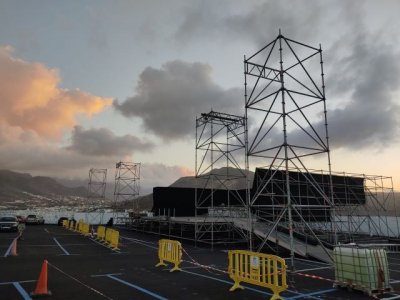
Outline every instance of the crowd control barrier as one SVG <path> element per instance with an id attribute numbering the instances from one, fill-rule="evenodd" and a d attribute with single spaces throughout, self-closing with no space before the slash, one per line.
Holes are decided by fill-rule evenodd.
<path id="1" fill-rule="evenodd" d="M 112 248 L 114 250 L 119 250 L 118 246 L 119 242 L 119 231 L 109 228 L 108 227 L 105 231 L 105 238 L 104 242 L 106 243 L 108 247 Z"/>
<path id="2" fill-rule="evenodd" d="M 80 219 L 77 223 L 76 221 L 75 227 L 75 231 L 76 231 L 80 232 L 81 230 L 81 226 L 82 222 Z"/>
<path id="3" fill-rule="evenodd" d="M 106 228 L 103 226 L 98 226 L 97 228 L 97 232 L 96 239 L 103 242 L 105 241 L 105 236 Z"/>
<path id="4" fill-rule="evenodd" d="M 62 224 L 63 228 L 69 228 L 69 221 L 67 220 L 63 220 Z"/>
<path id="5" fill-rule="evenodd" d="M 286 268 L 285 260 L 278 256 L 260 253 L 241 250 L 228 250 L 229 265 L 228 270 L 230 278 L 234 280 L 234 284 L 229 291 L 233 291 L 239 288 L 243 289 L 239 282 L 243 282 L 263 287 L 269 288 L 273 292 L 273 296 L 269 299 L 273 300 L 282 299 L 282 298 L 279 294 L 287 289 L 286 276 Z"/>
<path id="6" fill-rule="evenodd" d="M 81 223 L 81 226 L 80 231 L 83 235 L 88 236 L 89 234 L 90 229 L 90 225 L 87 223 Z"/>
<path id="7" fill-rule="evenodd" d="M 182 261 L 182 247 L 180 242 L 174 240 L 162 239 L 160 240 L 159 241 L 159 245 L 158 254 L 160 262 L 156 265 L 156 267 L 161 266 L 167 266 L 166 262 L 164 261 L 169 262 L 174 264 L 174 267 L 169 271 L 171 272 L 181 270 L 179 266 Z"/>
<path id="8" fill-rule="evenodd" d="M 119 237 L 119 231 L 113 229 L 109 229 L 109 227 L 106 231 L 106 242 L 108 243 L 109 247 L 113 249 L 114 250 L 120 250 L 118 249 Z M 108 237 L 107 239 L 107 232 L 109 232 Z"/>
<path id="9" fill-rule="evenodd" d="M 98 226 L 97 229 L 97 235 L 96 239 L 103 243 L 107 246 L 111 248 L 113 250 L 119 250 L 118 245 L 119 247 L 119 231 L 109 228 L 106 229 L 104 226 Z M 90 229 L 90 224 L 86 223 L 82 220 L 78 221 L 75 225 L 73 221 L 67 221 L 67 227 L 65 227 L 71 229 L 69 230 L 74 230 L 86 236 L 91 236 Z"/>
<path id="10" fill-rule="evenodd" d="M 70 220 L 69 223 L 69 228 L 70 230 L 74 230 L 75 228 L 75 223 L 77 223 L 72 220 Z"/>

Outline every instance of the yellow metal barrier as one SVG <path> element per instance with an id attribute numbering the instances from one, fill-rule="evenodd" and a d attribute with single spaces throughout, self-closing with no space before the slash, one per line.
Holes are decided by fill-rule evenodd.
<path id="1" fill-rule="evenodd" d="M 76 222 L 75 223 L 74 231 L 79 231 L 80 227 L 80 221 Z"/>
<path id="2" fill-rule="evenodd" d="M 159 241 L 159 245 L 158 254 L 160 262 L 156 265 L 156 267 L 161 266 L 167 266 L 167 264 L 163 261 L 166 261 L 174 264 L 174 267 L 169 271 L 171 272 L 175 271 L 180 270 L 179 266 L 182 261 L 182 247 L 180 242 L 173 240 L 162 239 L 160 240 Z"/>
<path id="3" fill-rule="evenodd" d="M 82 223 L 81 225 L 81 229 L 80 231 L 83 235 L 88 236 L 89 234 L 90 229 L 90 225 L 86 223 Z"/>
<path id="4" fill-rule="evenodd" d="M 76 225 L 76 222 L 75 222 L 71 220 L 69 222 L 69 228 L 70 230 L 74 230 Z"/>
<path id="5" fill-rule="evenodd" d="M 69 226 L 69 221 L 67 220 L 63 220 L 62 223 L 63 228 L 68 228 Z"/>
<path id="6" fill-rule="evenodd" d="M 109 228 L 106 228 L 105 235 L 105 243 L 107 244 L 111 244 L 111 238 L 113 229 Z"/>
<path id="7" fill-rule="evenodd" d="M 241 250 L 228 250 L 229 266 L 228 270 L 230 278 L 234 280 L 234 284 L 229 291 L 233 291 L 239 288 L 243 289 L 239 282 L 244 282 L 255 285 L 268 288 L 273 291 L 273 295 L 270 300 L 283 299 L 279 294 L 287 289 L 286 276 L 286 268 L 285 260 L 278 256 L 260 253 Z"/>
<path id="8" fill-rule="evenodd" d="M 97 235 L 96 239 L 100 241 L 105 241 L 105 236 L 106 228 L 103 226 L 98 226 L 97 229 Z"/>
<path id="9" fill-rule="evenodd" d="M 119 239 L 119 231 L 111 229 L 110 246 L 113 250 L 120 250 L 118 249 Z"/>

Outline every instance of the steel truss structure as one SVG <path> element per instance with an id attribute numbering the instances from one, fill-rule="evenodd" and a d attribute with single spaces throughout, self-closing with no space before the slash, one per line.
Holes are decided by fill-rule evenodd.
<path id="1" fill-rule="evenodd" d="M 132 213 L 135 215 L 139 214 L 140 207 L 139 206 L 138 197 L 140 193 L 140 174 L 141 164 L 132 162 L 123 162 L 119 161 L 121 162 L 116 163 L 115 179 L 114 198 L 114 202 L 113 207 L 116 214 L 117 219 L 119 216 L 118 212 L 124 212 L 128 203 L 132 208 Z"/>
<path id="2" fill-rule="evenodd" d="M 264 227 L 263 234 L 257 236 L 259 240 L 258 248 L 259 252 L 275 234 L 277 241 L 287 235 L 292 267 L 296 247 L 302 246 L 312 248 L 316 257 L 322 257 L 320 252 L 325 251 L 325 257 L 331 257 L 330 250 L 337 243 L 380 240 L 399 237 L 400 233 L 391 178 L 387 177 L 332 172 L 329 143 L 323 63 L 321 46 L 314 47 L 292 40 L 279 33 L 275 39 L 253 55 L 244 59 L 245 87 L 246 147 L 246 169 L 255 166 L 263 168 L 261 175 L 254 179 L 256 183 L 247 189 L 247 202 L 252 212 L 249 216 L 252 228 Z M 310 168 L 316 162 L 325 162 L 327 171 L 317 171 Z"/>
<path id="3" fill-rule="evenodd" d="M 300 209 L 305 204 L 302 199 L 295 198 L 291 189 L 290 170 L 297 170 L 303 181 L 307 182 L 314 195 L 318 195 L 321 200 L 313 204 L 313 209 L 326 211 L 334 215 L 334 204 L 332 190 L 325 191 L 311 175 L 306 162 L 310 157 L 324 156 L 328 167 L 328 173 L 330 177 L 331 167 L 326 110 L 326 104 L 322 52 L 321 46 L 317 48 L 289 39 L 280 33 L 277 37 L 259 51 L 244 60 L 245 88 L 245 114 L 247 122 L 246 134 L 246 165 L 248 170 L 251 166 L 262 166 L 272 172 L 266 172 L 266 177 L 261 179 L 255 192 L 251 193 L 248 187 L 248 204 L 256 214 L 266 207 L 272 216 L 265 220 L 268 224 L 268 232 L 262 244 L 266 242 L 275 229 L 283 226 L 287 229 L 290 236 L 290 254 L 293 263 L 294 253 L 293 232 L 294 228 L 303 228 L 320 243 L 321 247 L 325 247 L 321 240 L 317 237 L 315 230 L 303 216 Z M 274 192 L 269 189 L 280 169 L 285 173 L 283 189 L 279 192 L 281 196 L 279 203 L 275 203 Z M 259 200 L 261 195 L 272 195 L 272 202 L 260 204 Z M 336 228 L 326 228 L 332 231 Z"/>
<path id="4" fill-rule="evenodd" d="M 195 227 L 195 237 L 196 241 L 213 243 L 218 243 L 222 231 L 230 230 L 228 222 L 224 223 L 224 220 L 238 214 L 238 210 L 246 204 L 246 197 L 237 192 L 240 188 L 245 190 L 245 186 L 240 186 L 245 182 L 246 174 L 244 166 L 245 148 L 245 120 L 243 116 L 239 116 L 213 111 L 207 113 L 203 113 L 200 117 L 196 119 L 196 150 L 195 173 L 196 180 L 195 203 L 195 217 L 203 217 L 203 222 L 196 222 Z M 222 190 L 227 203 L 222 206 L 214 201 L 217 190 L 221 198 L 221 192 Z"/>
<path id="5" fill-rule="evenodd" d="M 93 220 L 99 221 L 99 225 L 103 223 L 104 207 L 106 204 L 105 193 L 106 189 L 107 177 L 107 169 L 99 169 L 91 168 L 89 171 L 88 192 L 87 197 L 86 215 L 85 217 L 87 222 L 91 224 Z"/>
<path id="6" fill-rule="evenodd" d="M 393 188 L 392 178 L 385 176 L 358 174 L 351 174 L 347 173 L 346 176 L 356 176 L 363 178 L 366 200 L 364 203 L 356 203 L 352 202 L 347 199 L 340 199 L 336 205 L 336 215 L 335 224 L 337 227 L 338 242 L 345 243 L 354 242 L 356 243 L 361 242 L 368 243 L 397 241 L 400 236 L 400 223 L 398 215 L 398 207 Z M 351 188 L 347 184 L 344 188 Z"/>

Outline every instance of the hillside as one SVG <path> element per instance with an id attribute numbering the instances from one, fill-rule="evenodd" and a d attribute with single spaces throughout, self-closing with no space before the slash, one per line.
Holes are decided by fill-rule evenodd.
<path id="1" fill-rule="evenodd" d="M 206 176 L 212 174 L 216 177 L 224 178 L 228 171 L 232 179 L 224 183 L 231 189 L 246 189 L 246 182 L 244 177 L 243 179 L 243 174 L 245 174 L 245 170 L 240 170 L 233 168 L 222 168 L 218 169 L 214 169 L 211 174 L 211 172 L 206 174 Z M 186 176 L 178 179 L 170 185 L 170 187 L 193 188 L 211 188 L 212 186 L 216 189 L 222 189 L 226 188 L 217 180 L 207 182 L 204 178 L 202 179 L 195 178 L 194 176 Z M 153 193 L 145 195 L 138 198 L 141 209 L 151 209 L 153 202 Z M 252 184 L 254 172 L 249 171 L 249 178 Z"/>
<path id="2" fill-rule="evenodd" d="M 67 187 L 61 184 L 54 179 L 49 177 L 39 176 L 33 176 L 27 173 L 20 173 L 7 170 L 0 170 L 0 206 L 5 206 L 9 208 L 23 208 L 28 205 L 49 206 L 62 205 L 66 202 L 81 200 L 87 196 L 87 189 L 83 187 Z"/>

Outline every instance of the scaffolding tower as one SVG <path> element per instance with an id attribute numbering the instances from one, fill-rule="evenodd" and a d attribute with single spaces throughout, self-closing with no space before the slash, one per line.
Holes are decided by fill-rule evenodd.
<path id="1" fill-rule="evenodd" d="M 206 242 L 212 244 L 222 242 L 227 237 L 226 233 L 232 232 L 232 223 L 228 218 L 237 217 L 247 217 L 245 208 L 246 200 L 244 195 L 239 192 L 240 189 L 245 190 L 245 186 L 246 172 L 244 167 L 245 145 L 245 120 L 243 116 L 238 116 L 219 112 L 211 111 L 208 113 L 202 113 L 200 117 L 196 119 L 196 149 L 195 172 L 196 181 L 195 198 L 195 216 L 197 220 L 195 230 L 195 240 L 201 242 Z M 215 193 L 226 200 L 224 204 L 217 203 Z M 247 232 L 241 231 L 238 235 L 246 236 Z"/>
<path id="2" fill-rule="evenodd" d="M 140 211 L 138 197 L 140 193 L 140 172 L 141 164 L 132 162 L 123 162 L 119 161 L 121 162 L 116 163 L 115 179 L 114 198 L 114 202 L 113 206 L 114 210 L 114 215 L 117 223 L 122 214 L 126 217 L 124 213 L 126 210 L 130 211 L 131 215 L 138 215 Z"/>
<path id="3" fill-rule="evenodd" d="M 308 206 L 309 216 L 313 218 L 313 211 L 327 211 L 330 218 L 334 218 L 335 211 L 332 190 L 322 188 L 310 173 L 308 162 L 317 156 L 325 159 L 328 169 L 327 174 L 330 179 L 331 169 L 323 65 L 321 46 L 314 47 L 295 41 L 284 36 L 279 32 L 278 36 L 263 48 L 244 60 L 245 88 L 245 114 L 247 122 L 246 133 L 246 166 L 261 166 L 267 170 L 264 178 L 259 178 L 257 189 L 251 193 L 248 186 L 247 201 L 254 214 L 259 216 L 249 216 L 255 221 L 263 218 L 268 231 L 261 244 L 265 244 L 270 234 L 281 228 L 288 231 L 290 238 L 290 254 L 292 267 L 295 250 L 293 231 L 299 228 L 317 240 L 324 250 L 325 246 L 312 227 L 302 214 L 301 208 L 306 205 L 307 199 L 295 197 L 291 188 L 291 171 L 297 171 L 303 182 L 307 182 L 311 197 L 317 195 L 320 200 Z M 283 172 L 284 185 L 280 185 L 279 199 L 274 197 L 277 191 L 270 190 L 275 180 L 282 181 L 281 177 L 275 177 Z M 326 222 L 330 228 L 323 228 L 335 235 L 335 227 L 332 222 Z M 259 200 L 265 195 L 269 196 L 270 202 L 266 203 Z M 259 213 L 265 211 L 269 216 Z"/>
<path id="4" fill-rule="evenodd" d="M 87 197 L 87 205 L 85 210 L 86 212 L 85 218 L 87 223 L 94 224 L 92 223 L 103 224 L 104 208 L 106 202 L 105 196 L 107 177 L 107 169 L 99 169 L 91 168 L 89 171 L 88 192 Z"/>

